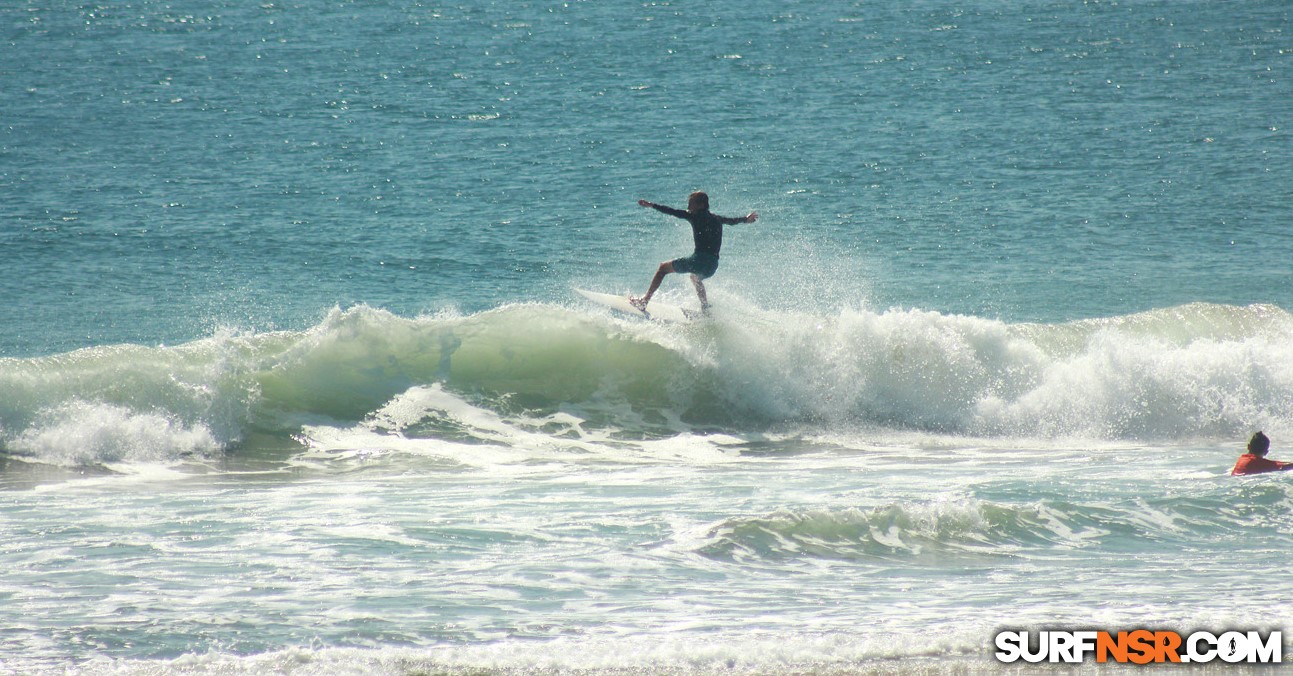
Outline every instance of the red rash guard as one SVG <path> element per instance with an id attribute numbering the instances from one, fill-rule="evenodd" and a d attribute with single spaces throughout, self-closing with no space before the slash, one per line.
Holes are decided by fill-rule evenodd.
<path id="1" fill-rule="evenodd" d="M 1293 463 L 1270 460 L 1250 453 L 1240 455 L 1231 475 L 1246 475 L 1293 469 Z"/>

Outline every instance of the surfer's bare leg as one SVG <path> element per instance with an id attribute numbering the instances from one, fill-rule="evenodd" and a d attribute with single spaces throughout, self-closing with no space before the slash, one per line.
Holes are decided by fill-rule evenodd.
<path id="1" fill-rule="evenodd" d="M 646 294 L 640 298 L 630 297 L 630 303 L 639 309 L 644 311 L 650 300 L 662 283 L 665 276 L 673 272 L 672 261 L 666 261 L 659 266 Z"/>
<path id="2" fill-rule="evenodd" d="M 691 279 L 696 289 L 699 298 L 702 311 L 708 312 L 709 308 L 706 292 L 702 279 L 699 275 L 692 274 Z"/>

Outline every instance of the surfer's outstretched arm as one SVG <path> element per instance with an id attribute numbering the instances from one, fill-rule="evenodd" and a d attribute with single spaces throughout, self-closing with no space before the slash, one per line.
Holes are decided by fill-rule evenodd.
<path id="1" fill-rule="evenodd" d="M 714 215 L 722 222 L 727 225 L 746 223 L 754 223 L 758 218 L 758 214 L 752 211 L 747 216 L 741 217 L 727 217 Z"/>
<path id="2" fill-rule="evenodd" d="M 640 199 L 637 203 L 641 206 L 652 208 L 663 213 L 679 218 L 687 218 L 688 212 L 663 205 L 650 202 L 644 199 Z"/>

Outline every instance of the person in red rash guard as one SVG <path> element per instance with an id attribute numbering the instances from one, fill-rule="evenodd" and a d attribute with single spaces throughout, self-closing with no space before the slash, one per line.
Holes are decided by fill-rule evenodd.
<path id="1" fill-rule="evenodd" d="M 1284 462 L 1276 461 L 1265 458 L 1270 446 L 1270 439 L 1260 431 L 1253 435 L 1247 446 L 1249 452 L 1240 456 L 1232 471 L 1231 475 L 1244 475 L 1257 474 L 1278 471 L 1293 470 L 1293 462 Z"/>

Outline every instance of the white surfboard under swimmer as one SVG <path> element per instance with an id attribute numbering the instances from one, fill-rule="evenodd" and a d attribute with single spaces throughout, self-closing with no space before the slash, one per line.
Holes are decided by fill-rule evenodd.
<path id="1" fill-rule="evenodd" d="M 674 322 L 686 322 L 701 316 L 700 312 L 658 302 L 653 300 L 644 312 L 632 305 L 627 297 L 591 291 L 575 288 L 576 292 L 593 302 L 616 311 L 635 316 L 650 319 Z"/>

